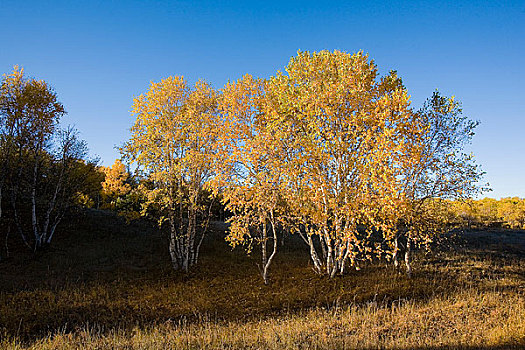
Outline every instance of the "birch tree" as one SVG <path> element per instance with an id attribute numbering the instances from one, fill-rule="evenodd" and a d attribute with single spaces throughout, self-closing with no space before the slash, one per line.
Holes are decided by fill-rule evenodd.
<path id="1" fill-rule="evenodd" d="M 446 229 L 446 215 L 439 215 L 446 203 L 442 199 L 467 199 L 486 190 L 486 186 L 480 183 L 483 173 L 479 166 L 475 163 L 473 155 L 465 152 L 465 146 L 469 144 L 474 135 L 474 131 L 478 123 L 463 115 L 460 104 L 453 98 L 447 98 L 435 92 L 419 111 L 414 112 L 415 117 L 411 124 L 411 134 L 407 137 L 404 157 L 399 163 L 400 174 L 396 179 L 397 194 L 396 208 L 391 214 L 397 229 L 393 242 L 393 256 L 394 264 L 398 265 L 399 238 L 405 241 L 405 263 L 408 276 L 412 273 L 411 260 L 411 253 L 413 246 L 428 245 L 434 237 Z"/>
<path id="2" fill-rule="evenodd" d="M 217 99 L 215 91 L 206 83 L 200 80 L 191 88 L 183 77 L 169 77 L 156 83 L 152 82 L 148 91 L 134 100 L 132 112 L 137 118 L 131 129 L 131 138 L 122 149 L 125 157 L 138 166 L 155 186 L 146 189 L 149 204 L 158 206 L 161 213 L 160 222 L 167 222 L 170 234 L 169 248 L 173 269 L 186 271 L 198 261 L 200 247 L 208 228 L 211 204 L 206 209 L 203 205 L 205 197 L 209 195 L 207 187 L 212 176 L 212 162 L 219 130 L 219 118 L 216 111 Z"/>
<path id="3" fill-rule="evenodd" d="M 37 227 L 32 229 L 38 234 L 35 238 L 35 247 L 37 249 L 44 245 L 49 245 L 56 231 L 57 226 L 62 220 L 67 211 L 75 202 L 76 196 L 78 192 L 85 189 L 91 167 L 85 167 L 85 161 L 88 151 L 86 142 L 80 139 L 78 131 L 72 127 L 67 128 L 59 131 L 55 135 L 57 143 L 55 153 L 49 155 L 42 168 L 42 175 L 38 180 L 39 184 L 37 188 L 38 199 L 41 204 L 34 209 L 36 219 L 34 225 Z"/>
<path id="4" fill-rule="evenodd" d="M 255 247 L 260 247 L 261 257 L 260 272 L 265 284 L 269 283 L 269 269 L 277 252 L 279 229 L 282 225 L 281 217 L 283 206 L 280 188 L 282 183 L 278 140 L 270 131 L 264 110 L 265 98 L 264 89 L 265 81 L 246 75 L 243 79 L 226 85 L 222 91 L 219 107 L 223 124 L 216 162 L 217 172 L 214 182 L 216 189 L 222 194 L 223 202 L 233 215 L 229 220 L 230 225 L 227 238 L 232 246 L 243 245 L 247 246 L 249 252 Z"/>
<path id="5" fill-rule="evenodd" d="M 383 78 L 378 77 L 377 68 L 367 55 L 324 51 L 316 53 L 301 52 L 290 60 L 285 73 L 279 73 L 270 79 L 266 93 L 268 102 L 266 112 L 272 120 L 272 134 L 277 135 L 287 147 L 280 164 L 286 171 L 286 180 L 287 201 L 298 222 L 296 230 L 308 245 L 315 270 L 331 277 L 344 272 L 346 262 L 355 265 L 359 259 L 369 259 L 374 252 L 369 243 L 377 207 L 389 199 L 391 180 L 396 174 L 392 165 L 399 154 L 397 150 L 401 143 L 398 135 L 406 130 L 411 118 L 408 95 L 394 72 Z"/>
<path id="6" fill-rule="evenodd" d="M 13 73 L 5 76 L 1 86 L 0 109 L 2 117 L 2 144 L 4 165 L 0 181 L 0 188 L 4 188 L 8 176 L 13 180 L 10 186 L 12 208 L 15 224 L 25 243 L 29 245 L 29 238 L 23 227 L 20 217 L 18 205 L 21 189 L 20 185 L 23 181 L 23 174 L 28 176 L 27 188 L 29 189 L 29 195 L 31 215 L 31 227 L 33 244 L 35 251 L 48 241 L 48 233 L 41 230 L 47 229 L 47 213 L 46 211 L 43 227 L 39 225 L 38 219 L 37 190 L 42 165 L 48 153 L 51 138 L 55 132 L 59 119 L 65 114 L 65 109 L 59 101 L 55 92 L 45 81 L 25 78 L 23 69 L 15 67 Z M 28 174 L 24 174 L 24 170 L 28 167 L 31 169 Z"/>

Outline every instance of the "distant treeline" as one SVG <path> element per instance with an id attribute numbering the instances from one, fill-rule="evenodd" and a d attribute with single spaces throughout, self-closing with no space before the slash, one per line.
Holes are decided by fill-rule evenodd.
<path id="1" fill-rule="evenodd" d="M 477 200 L 455 201 L 449 201 L 447 205 L 450 225 L 458 226 L 466 228 L 502 228 L 525 229 L 525 199 L 517 197 L 509 197 L 498 200 L 490 198 L 486 198 Z"/>

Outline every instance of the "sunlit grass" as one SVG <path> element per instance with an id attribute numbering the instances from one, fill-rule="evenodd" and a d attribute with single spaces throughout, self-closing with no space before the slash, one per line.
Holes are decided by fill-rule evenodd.
<path id="1" fill-rule="evenodd" d="M 242 322 L 237 321 L 221 322 L 207 320 L 191 323 L 182 320 L 176 323 L 166 322 L 155 327 L 135 328 L 131 330 L 113 329 L 106 331 L 96 326 L 86 326 L 72 333 L 59 332 L 36 342 L 26 348 L 33 349 L 62 349 L 79 348 L 94 349 L 113 348 L 158 349 L 168 348 L 179 349 L 219 348 L 223 349 L 252 348 L 271 349 L 290 348 L 385 348 L 408 349 L 431 347 L 496 347 L 501 346 L 518 348 L 525 345 L 525 300 L 522 295 L 509 296 L 500 292 L 479 293 L 473 290 L 446 297 L 438 297 L 422 302 L 399 300 L 388 305 L 374 302 L 326 309 L 322 308 L 288 314 L 278 317 L 270 317 Z M 25 348 L 13 342 L 7 342 L 3 345 L 14 349 Z"/>

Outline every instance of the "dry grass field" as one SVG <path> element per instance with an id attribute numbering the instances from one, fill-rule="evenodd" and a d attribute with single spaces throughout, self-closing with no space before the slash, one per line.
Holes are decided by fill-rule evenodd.
<path id="1" fill-rule="evenodd" d="M 384 263 L 371 264 L 332 280 L 316 275 L 310 267 L 307 252 L 293 238 L 282 248 L 271 270 L 271 283 L 266 287 L 257 273 L 257 256 L 246 256 L 242 250 L 231 250 L 223 240 L 223 227 L 217 225 L 203 248 L 201 264 L 187 276 L 171 271 L 165 236 L 146 223 L 127 224 L 113 214 L 100 211 L 89 211 L 81 214 L 58 232 L 53 248 L 37 256 L 11 253 L 11 258 L 0 262 L 0 349 L 13 349 L 331 349 L 343 348 L 372 349 L 520 349 L 525 347 L 525 231 L 468 232 L 450 240 L 447 246 L 438 247 L 432 255 L 418 254 L 413 278 L 409 279 Z"/>

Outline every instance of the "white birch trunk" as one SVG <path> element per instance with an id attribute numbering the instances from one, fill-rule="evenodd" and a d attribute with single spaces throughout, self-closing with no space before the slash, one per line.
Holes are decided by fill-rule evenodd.
<path id="1" fill-rule="evenodd" d="M 398 268 L 399 266 L 398 258 L 399 250 L 399 244 L 398 239 L 399 241 L 399 236 L 396 236 L 395 240 L 394 241 L 394 247 L 392 259 L 393 259 L 393 264 L 395 268 Z"/>
<path id="2" fill-rule="evenodd" d="M 52 211 L 55 209 L 57 197 L 60 190 L 62 186 L 65 169 L 66 165 L 65 164 L 65 159 L 63 159 L 60 174 L 52 197 L 49 203 L 48 208 L 46 212 L 44 224 L 42 229 L 42 233 L 43 238 L 47 244 L 49 244 L 54 233 L 54 228 L 52 230 L 53 232 L 47 232 L 50 224 L 51 216 Z M 56 222 L 54 226 L 56 227 Z M 65 157 L 65 154 L 62 156 Z"/>
<path id="3" fill-rule="evenodd" d="M 267 284 L 265 269 L 267 262 L 267 230 L 266 217 L 262 226 L 262 234 L 261 247 L 262 259 L 262 263 L 260 271 L 265 284 Z"/>
<path id="4" fill-rule="evenodd" d="M 411 278 L 412 274 L 411 257 L 411 240 L 409 236 L 407 236 L 407 240 L 406 247 L 405 256 L 406 272 L 408 277 Z"/>
<path id="5" fill-rule="evenodd" d="M 65 214 L 65 209 L 60 215 L 56 216 L 55 220 L 51 227 L 48 238 L 46 243 L 49 244 L 50 244 L 56 230 L 56 228 L 61 221 Z"/>
<path id="6" fill-rule="evenodd" d="M 178 270 L 179 266 L 178 257 L 179 255 L 177 251 L 177 233 L 175 227 L 175 223 L 174 216 L 173 212 L 170 212 L 169 222 L 170 226 L 170 230 L 169 251 L 170 255 L 172 264 L 174 270 Z"/>
<path id="7" fill-rule="evenodd" d="M 42 238 L 40 233 L 38 229 L 37 215 L 36 210 L 36 186 L 37 182 L 38 162 L 38 156 L 35 156 L 35 162 L 33 170 L 33 178 L 31 192 L 31 202 L 32 208 L 31 212 L 32 216 L 32 225 L 35 242 L 34 243 L 34 251 L 41 247 Z"/>
<path id="8" fill-rule="evenodd" d="M 308 240 L 308 244 L 310 248 L 310 254 L 314 267 L 315 271 L 320 274 L 322 271 L 322 264 L 321 260 L 320 260 L 314 245 L 314 242 L 311 235 L 307 234 Z"/>
<path id="9" fill-rule="evenodd" d="M 326 268 L 326 275 L 331 276 L 334 263 L 332 240 L 328 237 L 325 236 L 325 240 L 327 245 L 327 249 Z"/>
<path id="10" fill-rule="evenodd" d="M 271 214 L 271 225 L 273 236 L 273 250 L 264 267 L 264 273 L 263 278 L 265 282 L 263 283 L 268 284 L 268 271 L 274 257 L 276 255 L 278 243 L 277 235 L 276 231 L 274 218 L 273 215 L 273 211 Z"/>
<path id="11" fill-rule="evenodd" d="M 215 197 L 213 197 L 208 209 L 206 221 L 203 231 L 200 237 L 199 242 L 196 249 L 195 255 L 195 259 L 194 264 L 197 264 L 198 262 L 199 255 L 201 246 L 203 242 L 205 235 L 206 235 L 209 228 L 209 222 L 210 224 L 212 206 L 213 206 L 215 199 Z"/>

